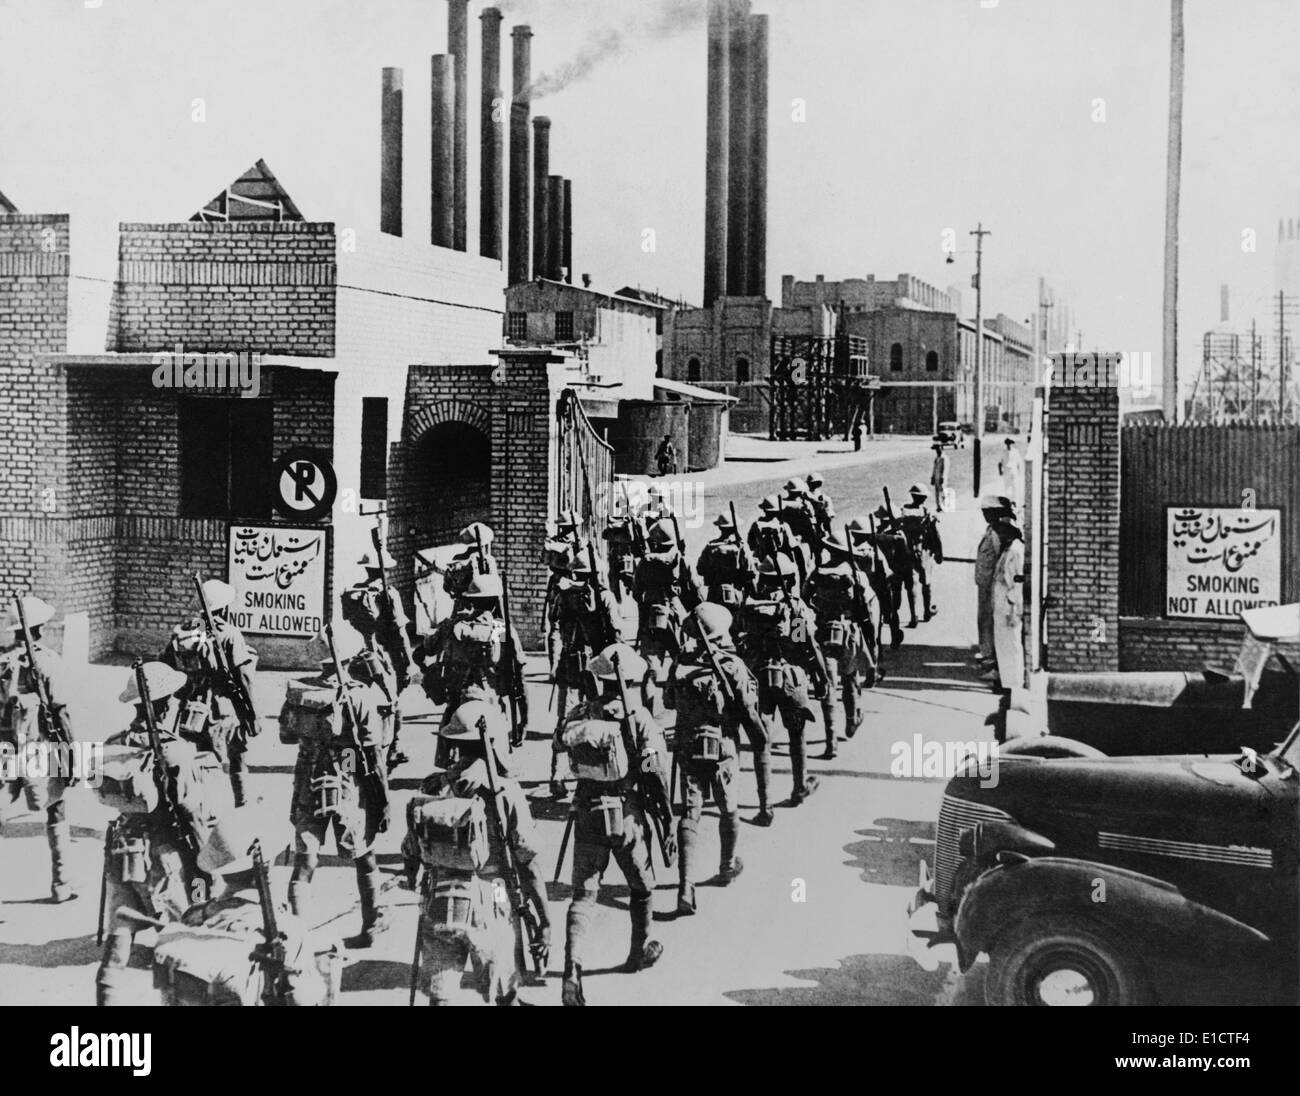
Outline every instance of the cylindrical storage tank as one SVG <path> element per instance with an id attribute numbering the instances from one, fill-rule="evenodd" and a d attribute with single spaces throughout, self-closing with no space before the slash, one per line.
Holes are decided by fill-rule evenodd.
<path id="1" fill-rule="evenodd" d="M 684 469 L 684 460 L 689 459 L 689 425 L 690 405 L 682 402 L 663 402 L 636 400 L 624 400 L 619 405 L 620 430 L 616 441 L 615 472 L 632 475 L 658 475 L 656 455 L 665 434 L 671 436 L 678 458 L 678 471 Z"/>
<path id="2" fill-rule="evenodd" d="M 688 464 L 684 468 L 688 471 L 705 471 L 718 465 L 721 452 L 723 411 L 726 404 L 696 402 L 691 405 L 688 430 L 689 438 Z"/>

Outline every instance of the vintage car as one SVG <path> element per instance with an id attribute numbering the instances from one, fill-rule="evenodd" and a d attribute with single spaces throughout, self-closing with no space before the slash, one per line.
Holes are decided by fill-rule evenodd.
<path id="1" fill-rule="evenodd" d="M 1040 674 L 1038 687 L 1003 698 L 999 711 L 990 718 L 997 739 L 1023 753 L 1061 757 L 1129 756 L 1174 753 L 1226 753 L 1246 746 L 1263 753 L 1272 749 L 1300 716 L 1300 667 L 1292 662 L 1300 640 L 1300 603 L 1245 610 L 1239 615 L 1248 630 L 1232 669 L 1207 667 L 1199 671 Z"/>
<path id="2" fill-rule="evenodd" d="M 933 436 L 933 441 L 939 443 L 944 447 L 963 448 L 965 444 L 965 432 L 961 424 L 956 421 L 939 422 L 937 431 Z"/>
<path id="3" fill-rule="evenodd" d="M 935 943 L 955 943 L 960 969 L 967 972 L 981 952 L 989 956 L 984 995 L 991 1005 L 1094 1005 L 1160 1003 L 1297 1003 L 1297 931 L 1300 926 L 1300 888 L 1297 884 L 1297 839 L 1300 834 L 1300 729 L 1299 723 L 1273 752 L 1089 759 L 1000 756 L 996 782 L 970 767 L 947 784 L 938 822 L 933 872 L 921 862 L 921 887 L 908 909 L 912 954 L 928 968 L 939 962 L 928 950 Z"/>

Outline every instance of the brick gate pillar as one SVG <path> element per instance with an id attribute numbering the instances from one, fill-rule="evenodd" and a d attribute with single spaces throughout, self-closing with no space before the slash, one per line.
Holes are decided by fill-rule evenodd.
<path id="1" fill-rule="evenodd" d="M 1045 668 L 1054 672 L 1102 672 L 1119 670 L 1118 607 L 1120 480 L 1119 392 L 1103 362 L 1101 371 L 1057 370 L 1050 393 L 1046 427 L 1046 555 Z"/>

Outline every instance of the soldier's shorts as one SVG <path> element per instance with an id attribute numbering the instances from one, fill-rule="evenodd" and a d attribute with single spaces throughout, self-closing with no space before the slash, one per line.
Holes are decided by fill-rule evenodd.
<path id="1" fill-rule="evenodd" d="M 802 712 L 804 720 L 813 718 L 813 711 L 809 694 L 808 675 L 802 667 L 787 664 L 785 668 L 785 684 L 778 688 L 770 687 L 760 679 L 759 690 L 759 710 L 763 716 L 770 718 L 779 710 L 788 728 Z"/>
<path id="2" fill-rule="evenodd" d="M 473 933 L 447 930 L 431 919 L 428 911 L 420 921 L 420 968 L 417 986 L 435 1003 L 449 1003 L 461 985 L 467 960 L 473 969 L 472 987 L 490 1004 L 518 988 L 522 979 L 515 960 L 515 934 L 504 886 L 485 879 L 473 879 L 469 884 L 481 892 L 482 900 L 475 911 Z"/>
<path id="3" fill-rule="evenodd" d="M 373 835 L 369 830 L 366 812 L 361 804 L 356 783 L 346 776 L 342 779 L 341 790 L 336 813 L 317 815 L 319 804 L 312 788 L 313 775 L 317 770 L 306 758 L 306 752 L 300 749 L 299 765 L 296 771 L 290 820 L 295 829 L 295 846 L 297 853 L 319 853 L 331 831 L 340 855 L 355 858 L 370 852 Z"/>
<path id="4" fill-rule="evenodd" d="M 25 798 L 27 809 L 34 812 L 45 810 L 62 802 L 66 785 L 60 777 L 51 777 L 44 779 L 21 779 L 8 782 L 0 793 L 0 824 L 11 815 L 18 812 L 11 810 L 21 798 Z"/>
<path id="5" fill-rule="evenodd" d="M 682 761 L 681 768 L 683 777 L 684 819 L 694 825 L 701 817 L 706 789 L 710 792 L 721 813 L 732 814 L 739 810 L 738 793 L 740 770 L 736 746 L 730 738 L 723 738 L 723 759 L 715 765 L 701 765 L 691 761 Z"/>
<path id="6" fill-rule="evenodd" d="M 623 813 L 623 845 L 615 849 L 606 843 L 596 812 L 578 808 L 574 833 L 574 856 L 572 878 L 574 901 L 595 903 L 603 875 L 607 869 L 611 855 L 623 873 L 632 894 L 648 894 L 653 887 L 650 863 L 650 827 L 640 803 L 625 799 Z"/>

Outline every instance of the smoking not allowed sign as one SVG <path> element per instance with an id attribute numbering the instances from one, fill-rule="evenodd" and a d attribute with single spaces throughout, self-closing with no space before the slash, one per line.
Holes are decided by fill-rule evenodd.
<path id="1" fill-rule="evenodd" d="M 229 613 L 232 620 L 245 634 L 289 638 L 309 638 L 318 634 L 325 622 L 328 528 L 279 525 L 231 525 L 228 536 L 228 580 L 237 592 Z"/>
<path id="2" fill-rule="evenodd" d="M 1166 507 L 1166 617 L 1227 620 L 1235 620 L 1241 611 L 1252 607 L 1279 605 L 1282 591 L 1281 572 L 1282 513 L 1280 509 L 1243 509 L 1185 506 Z"/>

